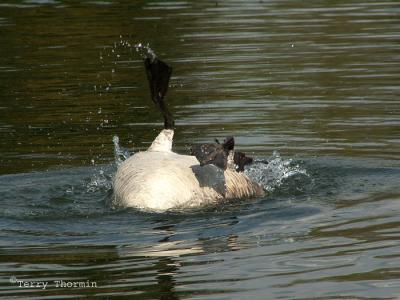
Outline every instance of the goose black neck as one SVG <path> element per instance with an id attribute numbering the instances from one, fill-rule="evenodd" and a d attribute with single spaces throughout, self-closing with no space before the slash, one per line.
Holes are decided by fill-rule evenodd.
<path id="1" fill-rule="evenodd" d="M 160 110 L 164 118 L 164 129 L 174 129 L 174 120 L 172 115 L 168 108 L 168 107 L 164 100 L 167 90 L 172 71 L 172 68 L 164 62 L 156 58 L 146 58 L 144 62 L 151 93 L 151 99 L 157 106 Z"/>

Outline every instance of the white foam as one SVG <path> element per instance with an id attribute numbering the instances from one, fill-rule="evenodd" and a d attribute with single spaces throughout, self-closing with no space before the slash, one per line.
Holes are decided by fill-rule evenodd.
<path id="1" fill-rule="evenodd" d="M 262 185 L 267 192 L 273 192 L 286 184 L 291 183 L 291 179 L 295 179 L 292 183 L 292 188 L 296 190 L 301 190 L 302 188 L 301 184 L 304 183 L 309 182 L 310 178 L 305 169 L 298 165 L 293 163 L 292 159 L 283 159 L 277 151 L 274 151 L 272 156 L 268 160 L 268 162 L 262 161 L 257 161 L 245 170 L 245 172 L 248 177 Z"/>

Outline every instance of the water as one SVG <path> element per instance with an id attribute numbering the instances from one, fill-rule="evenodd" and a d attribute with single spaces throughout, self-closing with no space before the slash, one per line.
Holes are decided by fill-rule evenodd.
<path id="1" fill-rule="evenodd" d="M 0 2 L 0 299 L 65 299 L 69 298 L 124 299 L 398 299 L 400 295 L 400 193 L 398 187 L 400 176 L 400 105 L 398 84 L 400 80 L 399 1 L 241 1 L 79 1 L 10 1 Z M 139 43 L 151 48 L 174 69 L 167 100 L 177 120 L 175 150 L 186 154 L 192 142 L 207 142 L 233 134 L 239 149 L 256 158 L 256 163 L 245 172 L 262 183 L 268 194 L 265 198 L 239 201 L 180 212 L 176 211 L 160 214 L 113 208 L 111 182 L 117 164 L 130 154 L 145 149 L 162 127 L 162 118 L 150 100 L 141 57 L 134 47 Z M 95 282 L 97 287 L 57 287 L 55 280 L 67 282 Z M 48 287 L 20 287 L 13 279 L 35 282 L 48 281 Z"/>

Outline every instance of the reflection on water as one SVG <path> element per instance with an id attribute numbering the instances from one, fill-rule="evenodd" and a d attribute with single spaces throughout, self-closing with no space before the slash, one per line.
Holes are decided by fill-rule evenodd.
<path id="1" fill-rule="evenodd" d="M 399 191 L 400 167 L 399 33 L 398 1 L 243 1 L 82 1 L 75 3 L 62 0 L 46 1 L 11 0 L 0 3 L 0 286 L 0 299 L 51 299 L 81 298 L 156 299 L 206 298 L 243 299 L 395 299 L 400 295 Z M 266 198 L 228 203 L 191 211 L 158 214 L 112 209 L 108 204 L 111 197 L 111 182 L 116 163 L 129 154 L 146 148 L 162 126 L 161 117 L 151 102 L 140 56 L 132 46 L 140 42 L 150 46 L 175 68 L 167 98 L 177 119 L 176 150 L 185 153 L 192 142 L 206 142 L 229 135 L 235 136 L 239 148 L 257 157 L 257 163 L 245 172 L 261 181 L 270 194 Z M 97 288 L 56 288 L 54 280 L 96 282 Z M 21 287 L 10 282 L 12 276 L 25 281 L 49 281 L 49 288 Z"/>

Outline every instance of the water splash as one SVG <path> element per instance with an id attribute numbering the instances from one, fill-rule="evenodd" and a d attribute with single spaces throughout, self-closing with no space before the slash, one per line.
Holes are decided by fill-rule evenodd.
<path id="1" fill-rule="evenodd" d="M 119 139 L 118 135 L 113 137 L 114 151 L 114 160 L 115 164 L 108 165 L 104 166 L 100 166 L 100 170 L 97 166 L 94 173 L 90 176 L 89 181 L 85 184 L 87 192 L 92 193 L 100 191 L 107 191 L 112 189 L 112 175 L 115 171 L 115 167 L 117 167 L 134 153 L 127 149 L 122 148 L 119 144 Z M 94 158 L 91 163 L 95 166 Z"/>
<path id="2" fill-rule="evenodd" d="M 145 45 L 140 42 L 134 45 L 136 51 L 143 59 L 148 58 L 150 58 L 152 62 L 153 61 L 156 59 L 156 55 L 152 49 L 150 48 L 149 44 L 147 44 Z"/>
<path id="3" fill-rule="evenodd" d="M 131 151 L 127 149 L 122 148 L 119 144 L 119 137 L 115 135 L 113 138 L 114 150 L 115 165 L 116 164 L 118 166 L 124 161 L 128 158 L 133 154 L 133 151 Z"/>
<path id="4" fill-rule="evenodd" d="M 270 193 L 286 193 L 295 194 L 302 193 L 309 187 L 312 180 L 307 171 L 297 164 L 292 161 L 292 159 L 283 159 L 277 151 L 274 151 L 272 156 L 268 160 L 267 162 L 263 161 L 256 161 L 255 163 L 245 170 L 246 175 L 263 186 L 266 191 Z"/>
<path id="5" fill-rule="evenodd" d="M 92 193 L 111 190 L 112 186 L 112 178 L 110 174 L 112 173 L 111 171 L 102 169 L 101 167 L 97 172 L 90 177 L 90 180 L 86 185 L 87 192 Z"/>
<path id="6" fill-rule="evenodd" d="M 126 64 L 132 62 L 138 56 L 143 59 L 149 58 L 153 62 L 157 57 L 154 51 L 150 48 L 149 43 L 145 44 L 141 42 L 134 44 L 120 36 L 119 41 L 114 42 L 112 46 L 104 47 L 99 53 L 99 59 L 101 66 L 101 71 L 99 71 L 97 75 L 98 81 L 93 87 L 93 92 L 102 97 L 104 93 L 108 93 L 112 91 L 113 83 L 119 72 L 126 68 Z"/>

